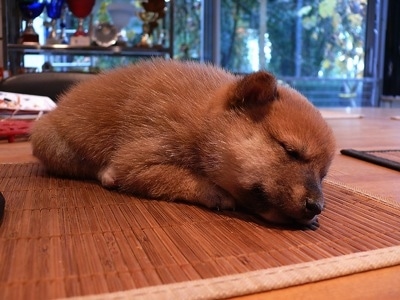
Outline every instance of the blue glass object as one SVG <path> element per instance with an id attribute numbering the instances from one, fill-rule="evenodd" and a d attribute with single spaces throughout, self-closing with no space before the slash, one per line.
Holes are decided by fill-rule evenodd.
<path id="1" fill-rule="evenodd" d="M 65 2 L 65 0 L 48 0 L 47 4 L 46 5 L 46 9 L 48 17 L 52 19 L 59 19 L 61 16 L 62 9 Z"/>
<path id="2" fill-rule="evenodd" d="M 23 17 L 26 21 L 26 27 L 22 34 L 20 39 L 20 43 L 25 44 L 39 44 L 39 38 L 33 27 L 33 20 L 37 17 L 43 12 L 46 2 L 43 0 L 18 0 L 18 6 Z"/>
<path id="3" fill-rule="evenodd" d="M 20 0 L 18 2 L 19 8 L 22 14 L 23 18 L 27 20 L 31 19 L 35 19 L 37 17 L 43 12 L 45 5 L 45 1 L 43 0 L 35 0 L 37 1 L 32 0 L 28 1 Z"/>

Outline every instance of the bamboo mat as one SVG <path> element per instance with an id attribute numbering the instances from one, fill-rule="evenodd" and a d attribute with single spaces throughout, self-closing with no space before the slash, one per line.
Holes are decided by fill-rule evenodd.
<path id="1" fill-rule="evenodd" d="M 183 204 L 139 199 L 103 189 L 97 183 L 48 177 L 39 164 L 0 164 L 0 189 L 6 200 L 6 208 L 3 222 L 0 228 L 0 299 L 47 299 L 75 297 L 89 299 L 138 299 L 142 298 L 163 299 L 201 299 L 230 297 L 312 282 L 367 270 L 400 264 L 400 206 L 350 189 L 328 181 L 324 186 L 327 207 L 320 219 L 320 228 L 316 230 L 297 229 L 272 226 L 255 217 L 237 212 L 218 212 Z"/>
<path id="2" fill-rule="evenodd" d="M 400 171 L 400 150 L 368 150 L 364 151 L 352 149 L 342 149 L 340 152 L 345 155 L 349 156 L 366 161 L 372 163 L 395 170 Z"/>

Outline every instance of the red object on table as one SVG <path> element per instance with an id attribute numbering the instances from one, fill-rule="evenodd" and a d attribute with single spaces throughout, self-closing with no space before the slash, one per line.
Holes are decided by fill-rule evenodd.
<path id="1" fill-rule="evenodd" d="M 32 121 L 18 120 L 0 120 L 0 138 L 3 137 L 7 137 L 9 143 L 11 143 L 15 141 L 15 136 L 18 135 L 27 135 L 29 132 L 30 128 L 32 124 Z"/>

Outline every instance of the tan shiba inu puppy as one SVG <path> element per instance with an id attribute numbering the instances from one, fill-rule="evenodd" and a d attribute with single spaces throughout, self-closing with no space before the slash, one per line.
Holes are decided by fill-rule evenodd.
<path id="1" fill-rule="evenodd" d="M 270 222 L 312 224 L 325 206 L 320 184 L 327 172 L 335 150 L 332 132 L 317 110 L 301 95 L 293 89 L 278 85 L 274 75 L 261 71 L 242 77 L 238 77 L 219 68 L 203 64 L 155 59 L 107 72 L 77 85 L 61 98 L 56 109 L 35 123 L 31 136 L 34 155 L 40 159 L 51 173 L 63 176 L 82 178 L 97 178 L 105 187 L 115 187 L 125 192 L 154 199 L 182 201 L 199 204 L 212 208 L 230 209 L 238 207 L 260 215 Z"/>

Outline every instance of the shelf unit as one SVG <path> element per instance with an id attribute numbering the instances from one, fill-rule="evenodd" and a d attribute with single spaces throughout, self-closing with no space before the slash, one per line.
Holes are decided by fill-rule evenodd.
<path id="1" fill-rule="evenodd" d="M 112 46 L 108 47 L 92 46 L 82 47 L 59 44 L 60 45 L 31 45 L 11 44 L 7 45 L 8 52 L 13 52 L 23 54 L 43 54 L 43 53 L 55 55 L 68 55 L 72 54 L 77 55 L 94 55 L 98 56 L 103 55 L 113 55 L 120 56 L 118 55 L 129 56 L 133 55 L 138 56 L 162 56 L 166 55 L 173 56 L 171 48 L 155 47 L 148 48 L 142 47 L 134 47 Z"/>
<path id="2" fill-rule="evenodd" d="M 77 56 L 97 57 L 100 56 L 125 57 L 135 57 L 139 58 L 148 57 L 173 57 L 173 28 L 174 0 L 166 1 L 168 13 L 160 23 L 164 30 L 168 30 L 168 39 L 166 47 L 156 46 L 150 47 L 120 46 L 116 45 L 107 47 L 103 47 L 94 45 L 88 46 L 73 46 L 65 44 L 45 45 L 35 44 L 25 45 L 16 43 L 20 34 L 23 23 L 21 17 L 15 17 L 20 15 L 17 5 L 15 0 L 2 0 L 3 10 L 3 35 L 4 39 L 3 46 L 3 61 L 4 68 L 9 70 L 13 74 L 19 73 L 24 66 L 24 55 L 45 55 L 49 57 L 54 56 L 68 57 Z M 74 68 L 74 63 L 70 65 Z"/>

